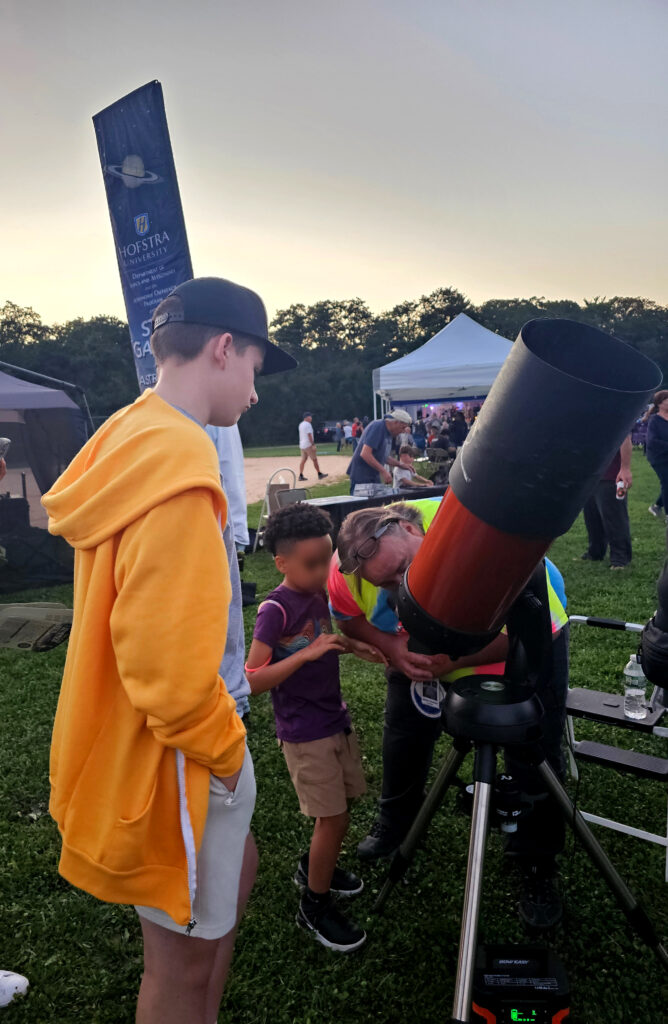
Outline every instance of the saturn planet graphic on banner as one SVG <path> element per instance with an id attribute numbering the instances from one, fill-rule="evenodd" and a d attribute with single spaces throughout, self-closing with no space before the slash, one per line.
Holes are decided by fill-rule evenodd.
<path id="1" fill-rule="evenodd" d="M 146 170 L 142 157 L 136 154 L 129 154 L 124 159 L 122 165 L 107 165 L 105 169 L 110 175 L 120 178 L 128 188 L 136 188 L 145 184 L 155 184 L 163 180 L 160 176 L 150 171 Z"/>

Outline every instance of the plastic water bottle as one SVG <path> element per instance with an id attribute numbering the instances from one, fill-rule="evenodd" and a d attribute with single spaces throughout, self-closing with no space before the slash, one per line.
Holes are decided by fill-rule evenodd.
<path id="1" fill-rule="evenodd" d="M 624 700 L 624 713 L 626 717 L 635 720 L 643 720 L 648 714 L 645 704 L 645 696 L 647 681 L 636 655 L 632 654 L 624 669 L 624 681 L 625 685 Z"/>

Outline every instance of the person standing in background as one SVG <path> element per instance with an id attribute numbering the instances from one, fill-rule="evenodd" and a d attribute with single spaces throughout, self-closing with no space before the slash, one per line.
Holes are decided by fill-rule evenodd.
<path id="1" fill-rule="evenodd" d="M 654 395 L 648 422 L 646 441 L 646 454 L 648 461 L 659 478 L 660 486 L 660 500 L 649 507 L 649 512 L 658 517 L 661 507 L 665 512 L 668 495 L 668 390 L 661 390 Z"/>
<path id="2" fill-rule="evenodd" d="M 431 447 L 442 450 L 448 453 L 449 457 L 454 458 L 456 455 L 456 446 L 452 440 L 449 431 L 448 426 L 444 425 L 441 430 L 439 435 L 432 443 Z"/>
<path id="3" fill-rule="evenodd" d="M 304 475 L 304 470 L 307 459 L 311 459 L 317 472 L 318 479 L 324 479 L 328 474 L 321 472 L 318 461 L 312 423 L 312 414 L 305 411 L 302 421 L 299 425 L 299 444 L 301 455 L 299 470 L 299 480 L 304 482 L 307 478 Z"/>
<path id="4" fill-rule="evenodd" d="M 452 440 L 456 447 L 460 447 L 464 442 L 468 432 L 468 428 L 463 414 L 460 410 L 456 410 L 453 414 L 451 423 L 450 434 Z"/>
<path id="5" fill-rule="evenodd" d="M 238 425 L 227 427 L 209 425 L 205 428 L 217 451 L 222 486 L 228 500 L 228 513 L 223 535 L 228 560 L 232 593 L 228 616 L 226 644 L 219 671 L 228 691 L 236 702 L 237 713 L 242 719 L 250 709 L 249 701 L 250 687 L 244 671 L 245 638 L 244 633 L 241 581 L 237 552 L 243 552 L 249 541 L 242 442 L 240 437 Z"/>
<path id="6" fill-rule="evenodd" d="M 412 432 L 415 445 L 423 452 L 426 446 L 426 442 L 427 432 L 425 423 L 421 416 L 418 416 L 413 426 L 412 424 Z"/>
<path id="7" fill-rule="evenodd" d="M 409 413 L 402 409 L 395 409 L 380 419 L 372 421 L 363 432 L 347 470 L 351 483 L 351 493 L 358 496 L 373 497 L 389 493 L 392 489 L 392 475 L 385 466 L 395 467 L 401 465 L 398 460 L 390 456 L 391 443 L 394 437 L 404 433 L 406 426 L 410 426 L 412 421 Z"/>
<path id="8" fill-rule="evenodd" d="M 632 484 L 631 460 L 632 450 L 631 440 L 629 435 L 625 440 L 585 505 L 583 511 L 588 537 L 588 549 L 580 558 L 590 561 L 602 561 L 609 546 L 610 553 L 610 569 L 621 570 L 631 563 L 632 549 L 627 502 L 627 493 Z"/>
<path id="9" fill-rule="evenodd" d="M 206 432 L 211 438 L 217 451 L 221 476 L 224 490 L 228 499 L 228 516 L 232 521 L 234 533 L 234 540 L 237 551 L 244 551 L 249 542 L 243 448 L 238 426 L 236 424 L 230 427 L 206 426 Z"/>

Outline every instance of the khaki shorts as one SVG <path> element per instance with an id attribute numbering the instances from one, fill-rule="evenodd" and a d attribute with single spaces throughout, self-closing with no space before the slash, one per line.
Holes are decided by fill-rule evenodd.
<path id="1" fill-rule="evenodd" d="M 302 813 L 310 817 L 329 817 L 341 814 L 347 810 L 348 800 L 362 795 L 367 791 L 357 738 L 354 731 L 338 733 L 330 737 L 302 743 L 280 742 L 293 785 L 298 797 Z"/>
<path id="2" fill-rule="evenodd" d="M 310 457 L 314 457 L 316 453 L 316 445 L 314 444 L 304 448 L 300 448 L 300 453 L 303 457 L 305 455 Z"/>
<path id="3" fill-rule="evenodd" d="M 234 793 L 230 792 L 219 778 L 212 774 L 210 778 L 208 811 L 202 843 L 197 856 L 197 887 L 193 907 L 193 918 L 197 923 L 189 934 L 196 938 L 219 939 L 233 929 L 236 923 L 239 886 L 246 841 L 255 804 L 256 792 L 253 762 L 247 747 L 242 767 Z M 185 933 L 186 927 L 175 922 L 166 912 L 153 907 L 135 906 L 139 915 L 169 930 Z"/>

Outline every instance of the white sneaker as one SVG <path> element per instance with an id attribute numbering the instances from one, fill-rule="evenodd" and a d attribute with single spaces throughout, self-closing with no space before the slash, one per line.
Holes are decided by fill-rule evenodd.
<path id="1" fill-rule="evenodd" d="M 24 996 L 27 992 L 29 985 L 28 979 L 21 975 L 13 972 L 0 970 L 0 1008 L 8 1006 L 16 996 Z"/>

